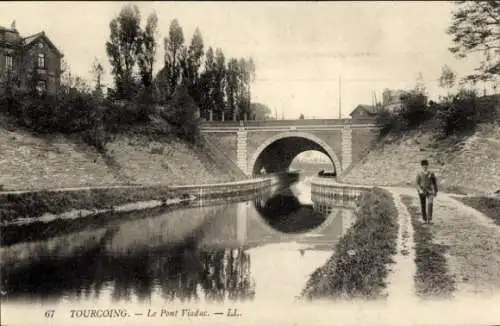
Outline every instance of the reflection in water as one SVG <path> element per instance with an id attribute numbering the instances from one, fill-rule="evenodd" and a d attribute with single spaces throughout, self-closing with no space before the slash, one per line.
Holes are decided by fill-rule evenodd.
<path id="1" fill-rule="evenodd" d="M 302 233 L 310 231 L 318 227 L 325 222 L 327 215 L 324 211 L 315 209 L 314 205 L 311 199 L 307 178 L 296 183 L 289 188 L 273 193 L 267 194 L 268 198 L 257 198 L 254 202 L 255 208 L 271 227 L 283 233 Z"/>
<path id="2" fill-rule="evenodd" d="M 264 202 L 261 200 L 255 200 L 254 203 L 256 209 L 259 213 L 266 221 L 270 226 L 281 232 L 288 233 L 292 233 L 307 232 L 321 225 L 326 219 L 326 214 L 323 214 L 321 211 L 315 210 L 313 205 L 305 205 L 300 203 L 290 190 L 287 192 L 277 195 Z"/>
<path id="3" fill-rule="evenodd" d="M 54 223 L 48 224 L 43 238 L 15 239 L 15 233 L 10 234 L 15 244 L 1 247 L 3 300 L 36 299 L 45 301 L 74 300 L 93 301 L 105 297 L 113 301 L 141 300 L 159 300 L 188 302 L 194 300 L 217 302 L 251 300 L 257 296 L 279 300 L 291 299 L 300 293 L 310 273 L 325 262 L 335 244 L 345 230 L 346 221 L 350 215 L 349 211 L 339 208 L 329 209 L 329 215 L 317 211 L 305 192 L 310 194 L 310 188 L 299 183 L 291 189 L 268 192 L 246 201 L 201 207 L 189 207 L 151 216 L 136 216 L 132 219 L 112 221 L 107 225 L 83 219 L 78 221 L 81 232 L 68 234 L 58 231 L 57 237 L 49 237 Z M 83 239 L 79 245 L 74 239 Z"/>
<path id="4" fill-rule="evenodd" d="M 157 292 L 166 300 L 183 302 L 200 299 L 212 301 L 253 299 L 254 293 L 249 273 L 250 264 L 249 255 L 241 250 L 235 249 L 201 251 L 184 246 L 159 248 L 141 255 L 108 256 L 99 249 L 87 252 L 85 255 L 63 259 L 47 259 L 27 268 L 23 268 L 3 276 L 10 281 L 4 286 L 6 300 L 26 297 L 57 301 L 64 297 L 88 298 L 92 292 L 97 297 L 105 287 L 111 290 L 111 295 L 114 300 L 130 300 L 133 294 L 140 300 L 146 300 L 151 298 L 152 293 Z"/>

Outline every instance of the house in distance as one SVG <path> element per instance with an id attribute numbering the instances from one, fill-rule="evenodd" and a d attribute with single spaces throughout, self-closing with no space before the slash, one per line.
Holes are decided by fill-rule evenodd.
<path id="1" fill-rule="evenodd" d="M 13 22 L 10 28 L 0 26 L 0 80 L 1 82 L 0 91 L 9 80 L 18 80 L 20 88 L 25 88 L 29 85 L 35 85 L 38 92 L 45 92 L 49 94 L 56 94 L 60 88 L 61 68 L 61 60 L 63 55 L 46 34 L 42 31 L 33 35 L 25 37 L 21 37 L 15 26 L 15 22 Z"/>

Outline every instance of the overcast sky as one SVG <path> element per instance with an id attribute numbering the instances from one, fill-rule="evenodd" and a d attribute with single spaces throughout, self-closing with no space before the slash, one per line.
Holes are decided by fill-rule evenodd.
<path id="1" fill-rule="evenodd" d="M 293 119 L 304 113 L 306 117 L 337 118 L 339 114 L 339 88 L 338 77 L 342 76 L 341 100 L 342 116 L 347 117 L 357 104 L 372 104 L 372 92 L 376 92 L 379 101 L 384 88 L 412 88 L 420 72 L 432 98 L 441 91 L 437 84 L 443 64 L 447 64 L 461 76 L 479 63 L 472 58 L 457 60 L 448 51 L 452 39 L 445 32 L 451 21 L 452 2 L 423 2 L 206 2 L 137 2 L 145 22 L 146 16 L 155 11 L 159 18 L 159 45 L 155 70 L 160 70 L 163 59 L 163 37 L 167 35 L 170 22 L 177 17 L 184 31 L 185 38 L 189 41 L 197 26 L 201 31 L 206 46 L 221 47 L 227 57 L 253 57 L 257 74 L 252 93 L 253 101 L 261 102 Z M 8 27 L 14 19 L 18 30 L 23 37 L 44 30 L 48 36 L 62 51 L 73 72 L 91 80 L 89 71 L 95 56 L 105 64 L 108 73 L 107 82 L 111 83 L 109 62 L 105 52 L 105 43 L 109 36 L 109 23 L 119 12 L 125 2 L 0 2 L 0 25 Z"/>

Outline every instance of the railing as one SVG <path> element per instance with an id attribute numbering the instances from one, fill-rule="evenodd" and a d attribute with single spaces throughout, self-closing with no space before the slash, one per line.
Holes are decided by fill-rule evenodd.
<path id="1" fill-rule="evenodd" d="M 201 122 L 201 127 L 215 127 L 219 126 L 224 127 L 255 127 L 264 126 L 262 127 L 271 126 L 297 126 L 320 125 L 328 126 L 331 125 L 359 124 L 373 124 L 375 120 L 372 118 L 356 118 L 354 119 L 316 119 L 282 120 L 258 120 L 236 121 L 205 121 Z"/>
<path id="2" fill-rule="evenodd" d="M 326 204 L 328 205 L 337 204 L 341 205 L 342 201 L 351 201 L 353 202 L 359 199 L 364 192 L 372 188 L 368 186 L 356 186 L 345 184 L 337 183 L 335 180 L 328 179 L 315 178 L 311 180 L 311 197 L 312 201 L 321 204 Z"/>

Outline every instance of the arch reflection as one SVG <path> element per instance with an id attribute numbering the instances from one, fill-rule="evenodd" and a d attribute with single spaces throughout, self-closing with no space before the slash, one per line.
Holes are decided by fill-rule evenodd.
<path id="1" fill-rule="evenodd" d="M 274 229 L 283 233 L 304 233 L 312 230 L 320 226 L 327 219 L 327 214 L 315 209 L 313 204 L 302 204 L 297 197 L 296 193 L 289 188 L 274 194 L 267 198 L 261 197 L 254 199 L 253 204 L 256 210 L 266 223 Z"/>

